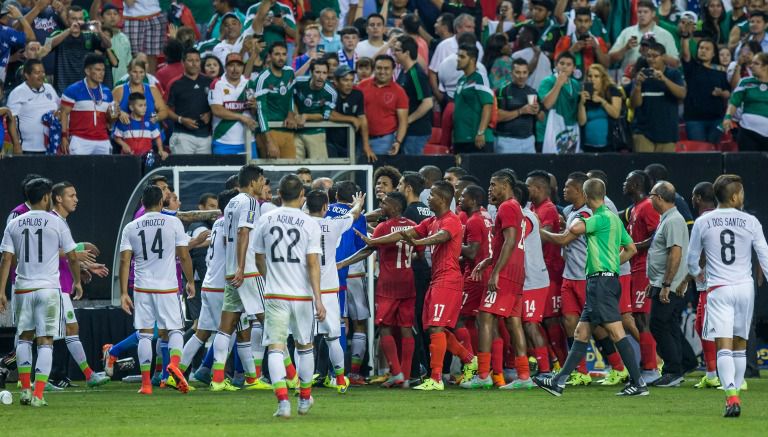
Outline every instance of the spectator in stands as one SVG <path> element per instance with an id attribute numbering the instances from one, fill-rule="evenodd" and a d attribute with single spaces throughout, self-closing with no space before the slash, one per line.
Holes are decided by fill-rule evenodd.
<path id="1" fill-rule="evenodd" d="M 296 157 L 300 159 L 328 159 L 328 153 L 324 128 L 314 128 L 304 127 L 307 122 L 328 121 L 335 106 L 337 97 L 336 92 L 328 81 L 329 70 L 328 63 L 321 59 L 311 60 L 309 68 L 310 77 L 298 78 L 293 88 L 294 106 L 294 118 L 299 129 L 295 137 Z"/>
<path id="2" fill-rule="evenodd" d="M 513 0 L 503 0 L 497 3 L 496 10 L 495 20 L 491 19 L 484 19 L 483 39 L 489 38 L 494 34 L 504 34 L 512 30 L 512 29 L 516 23 L 516 18 L 520 12 L 515 10 L 515 6 Z M 519 6 L 523 6 L 521 2 L 517 2 Z"/>
<path id="3" fill-rule="evenodd" d="M 623 94 L 610 77 L 605 67 L 599 64 L 592 64 L 588 70 L 584 87 L 580 94 L 578 117 L 579 125 L 583 127 L 582 150 L 589 153 L 614 152 L 609 146 L 609 134 L 613 122 L 621 116 Z"/>
<path id="4" fill-rule="evenodd" d="M 728 48 L 733 50 L 741 43 L 744 36 L 750 32 L 749 28 L 750 28 L 749 18 L 755 13 L 761 11 L 765 11 L 768 7 L 765 0 L 749 0 L 745 13 L 742 15 L 741 20 L 733 25 L 728 43 Z M 732 7 L 737 8 L 734 4 L 739 2 L 732 2 Z M 742 0 L 742 10 L 744 5 Z M 735 17 L 737 15 L 732 11 Z"/>
<path id="5" fill-rule="evenodd" d="M 242 24 L 237 16 L 233 13 L 229 13 L 223 17 L 221 26 L 220 37 L 220 42 L 213 48 L 212 53 L 224 64 L 228 54 L 234 52 L 236 44 L 242 31 Z"/>
<path id="6" fill-rule="evenodd" d="M 102 55 L 87 54 L 84 61 L 85 78 L 67 87 L 62 96 L 60 105 L 62 131 L 61 152 L 65 154 L 82 155 L 104 155 L 111 154 L 112 148 L 109 138 L 108 126 L 116 117 L 117 111 L 113 109 L 113 100 L 111 90 L 102 84 L 105 72 L 105 60 Z"/>
<path id="7" fill-rule="evenodd" d="M 279 41 L 272 44 L 269 50 L 270 65 L 256 78 L 257 114 L 260 135 L 259 146 L 259 155 L 263 158 L 296 158 L 293 129 L 297 126 L 291 110 L 293 96 L 294 72 L 287 64 L 287 47 L 285 43 Z M 268 122 L 279 122 L 284 125 L 280 128 L 270 128 Z"/>
<path id="8" fill-rule="evenodd" d="M 476 66 L 479 54 L 477 48 L 473 45 L 463 45 L 459 47 L 457 67 L 464 73 L 458 83 L 454 97 L 455 104 L 453 130 L 453 143 L 454 153 L 468 153 L 492 151 L 493 133 L 489 126 L 494 100 L 488 79 L 479 73 Z"/>
<path id="9" fill-rule="evenodd" d="M 624 69 L 629 65 L 635 63 L 640 56 L 639 45 L 641 38 L 648 33 L 652 33 L 656 42 L 664 46 L 665 52 L 664 61 L 673 68 L 679 65 L 678 52 L 673 35 L 669 32 L 655 24 L 655 6 L 652 0 L 639 0 L 637 6 L 637 14 L 638 22 L 636 25 L 625 28 L 620 34 L 609 52 L 611 63 L 621 62 L 621 68 Z"/>
<path id="10" fill-rule="evenodd" d="M 366 29 L 368 39 L 359 42 L 355 50 L 356 54 L 358 58 L 363 57 L 374 59 L 379 51 L 383 48 L 386 43 L 384 40 L 385 26 L 385 18 L 380 14 L 374 13 L 367 16 Z"/>
<path id="11" fill-rule="evenodd" d="M 719 144 L 722 133 L 720 124 L 723 118 L 730 93 L 730 88 L 726 73 L 718 64 L 716 57 L 716 42 L 709 38 L 699 39 L 696 59 L 692 59 L 689 43 L 690 38 L 682 38 L 682 58 L 683 68 L 688 90 L 685 97 L 683 118 L 685 122 L 687 138 L 690 140 L 708 142 L 714 144 Z"/>
<path id="12" fill-rule="evenodd" d="M 443 102 L 444 105 L 454 98 L 454 93 L 459 80 L 462 76 L 461 70 L 457 67 L 458 59 L 458 48 L 455 52 L 447 56 L 439 66 L 435 76 L 438 81 L 437 92 L 433 87 L 433 92 L 437 100 Z M 474 33 L 466 32 L 458 35 L 457 40 L 460 45 L 477 45 L 477 40 Z M 478 71 L 482 76 L 487 77 L 487 71 L 485 67 L 482 63 L 477 63 L 476 67 Z M 433 72 L 430 69 L 430 78 Z"/>
<path id="13" fill-rule="evenodd" d="M 153 122 L 161 121 L 167 118 L 167 109 L 161 92 L 157 87 L 151 86 L 145 82 L 146 70 L 146 64 L 142 61 L 135 59 L 129 64 L 129 81 L 114 88 L 112 94 L 120 110 L 119 115 L 123 123 L 127 124 L 129 120 L 130 111 L 128 98 L 131 93 L 140 93 L 145 95 L 147 106 L 147 112 L 153 120 Z"/>
<path id="14" fill-rule="evenodd" d="M 28 22 L 33 30 L 36 40 L 41 46 L 45 44 L 48 37 L 53 33 L 67 27 L 65 23 L 67 9 L 62 2 L 49 3 L 31 0 L 23 0 L 19 2 L 22 6 L 21 11 L 24 16 L 24 20 Z M 46 73 L 51 76 L 55 69 L 54 56 L 47 56 L 42 58 Z M 21 74 L 21 83 L 25 79 Z"/>
<path id="15" fill-rule="evenodd" d="M 43 62 L 38 59 L 30 59 L 25 62 L 23 68 L 25 81 L 11 91 L 8 97 L 7 106 L 18 120 L 18 131 L 20 135 L 20 152 L 27 154 L 44 154 L 47 150 L 47 138 L 50 130 L 42 121 L 42 117 L 47 113 L 57 111 L 60 101 L 59 97 L 52 85 L 45 83 L 45 71 Z M 14 133 L 13 128 L 10 133 Z"/>
<path id="16" fill-rule="evenodd" d="M 571 10 L 566 13 L 567 0 L 558 0 L 553 13 L 555 19 L 566 27 L 565 36 L 571 36 L 578 33 L 576 20 L 578 15 L 577 10 L 585 8 L 590 8 L 590 2 L 587 0 L 573 0 L 571 3 Z M 608 32 L 600 16 L 590 10 L 591 24 L 587 31 L 582 33 L 589 33 L 594 36 L 598 37 L 607 42 L 608 38 Z"/>
<path id="17" fill-rule="evenodd" d="M 518 58 L 513 61 L 512 82 L 499 89 L 496 94 L 498 107 L 498 120 L 495 130 L 495 153 L 536 153 L 535 144 L 535 125 L 540 113 L 543 120 L 543 115 L 540 111 L 536 90 L 527 85 L 529 74 L 529 65 L 524 59 Z"/>
<path id="18" fill-rule="evenodd" d="M 66 89 L 69 85 L 80 79 L 82 74 L 82 59 L 97 50 L 104 51 L 111 47 L 111 38 L 102 31 L 100 22 L 93 22 L 94 29 L 90 31 L 89 25 L 84 20 L 84 10 L 80 7 L 72 4 L 68 11 L 69 28 L 63 31 L 52 34 L 50 44 L 54 51 L 56 69 L 54 73 L 54 87 L 59 91 Z M 111 81 L 104 85 L 111 86 Z"/>
<path id="19" fill-rule="evenodd" d="M 185 68 L 182 62 L 184 47 L 181 42 L 173 38 L 169 38 L 164 49 L 165 59 L 165 64 L 158 69 L 156 76 L 160 83 L 163 90 L 167 93 L 170 89 L 173 82 L 179 78 L 184 73 Z"/>
<path id="20" fill-rule="evenodd" d="M 434 94 L 438 99 L 438 101 L 442 101 L 443 94 L 438 86 L 438 77 L 441 65 L 449 56 L 457 54 L 460 44 L 458 36 L 464 34 L 470 34 L 475 37 L 475 41 L 473 45 L 477 45 L 479 53 L 479 59 L 483 59 L 484 51 L 481 44 L 476 40 L 475 29 L 475 20 L 471 15 L 465 14 L 458 15 L 452 24 L 455 31 L 454 35 L 441 41 L 436 48 L 429 63 L 429 73 L 430 83 L 433 89 Z M 456 75 L 457 82 L 460 75 Z M 452 92 L 448 94 L 452 95 Z"/>
<path id="21" fill-rule="evenodd" d="M 550 120 L 553 111 L 563 118 L 564 128 L 572 133 L 579 131 L 577 122 L 579 97 L 581 90 L 580 83 L 572 77 L 575 66 L 575 57 L 567 51 L 560 54 L 557 60 L 556 73 L 543 80 L 538 90 L 538 98 L 543 106 L 547 111 L 545 126 Z M 543 152 L 548 153 L 574 153 L 579 151 L 579 144 L 554 144 L 542 136 L 543 144 Z"/>
<path id="22" fill-rule="evenodd" d="M 675 144 L 678 139 L 678 102 L 686 98 L 686 86 L 682 76 L 679 71 L 667 66 L 665 62 L 665 47 L 658 42 L 649 47 L 646 56 L 649 67 L 637 72 L 630 98 L 630 107 L 636 111 L 633 126 L 634 152 L 675 152 Z"/>
<path id="23" fill-rule="evenodd" d="M 374 76 L 361 82 L 358 87 L 364 96 L 365 112 L 370 119 L 376 122 L 369 124 L 369 144 L 374 154 L 378 155 L 383 154 L 396 155 L 399 151 L 406 134 L 408 126 L 408 113 L 409 103 L 407 95 L 401 86 L 393 80 L 393 74 L 395 63 L 393 59 L 387 55 L 380 55 L 375 58 L 374 69 Z"/>
<path id="24" fill-rule="evenodd" d="M 730 21 L 727 16 L 723 2 L 723 0 L 703 0 L 701 6 L 701 19 L 698 26 L 705 35 L 713 39 L 718 44 L 727 44 L 730 34 Z"/>
<path id="25" fill-rule="evenodd" d="M 737 137 L 737 141 L 740 151 L 768 151 L 768 114 L 765 103 L 768 99 L 768 57 L 768 53 L 760 53 L 754 56 L 751 67 L 754 76 L 742 80 L 731 96 L 723 125 L 723 129 L 727 132 L 733 128 L 732 118 L 738 108 L 743 110 Z"/>
<path id="26" fill-rule="evenodd" d="M 275 0 L 265 0 L 251 6 L 245 14 L 249 17 L 256 15 L 251 21 L 251 28 L 255 34 L 263 34 L 267 49 L 275 42 L 279 41 L 286 44 L 289 62 L 293 59 L 294 45 L 293 41 L 297 40 L 299 34 L 297 30 L 296 22 L 291 8 Z M 248 22 L 246 22 L 246 28 L 248 28 Z"/>
<path id="27" fill-rule="evenodd" d="M 21 62 L 13 73 L 8 75 L 3 88 L 9 92 L 21 84 L 25 81 L 23 70 L 23 61 L 34 59 L 43 60 L 45 66 L 44 59 L 50 51 L 50 46 L 43 46 L 37 41 L 27 41 L 23 52 L 21 52 L 20 61 Z M 14 68 L 9 65 L 9 68 Z"/>
<path id="28" fill-rule="evenodd" d="M 402 20 L 402 26 L 405 34 L 413 38 L 417 45 L 417 51 L 418 55 L 417 60 L 418 64 L 422 67 L 423 71 L 428 71 L 429 53 L 429 47 L 427 41 L 422 37 L 420 32 L 421 28 L 421 22 L 417 14 L 409 13 L 404 16 Z"/>
<path id="29" fill-rule="evenodd" d="M 513 69 L 511 56 L 512 48 L 505 33 L 494 33 L 488 38 L 485 48 L 485 55 L 482 62 L 485 66 L 489 73 L 489 83 L 494 91 L 502 88 L 510 83 Z"/>
<path id="30" fill-rule="evenodd" d="M 521 27 L 517 34 L 517 38 L 515 42 L 518 50 L 512 53 L 512 59 L 524 59 L 529 65 L 529 76 L 527 84 L 534 89 L 538 89 L 542 81 L 551 74 L 552 68 L 551 62 L 546 54 L 542 55 L 542 51 L 536 44 L 539 38 L 539 32 L 534 25 L 530 24 Z"/>
<path id="31" fill-rule="evenodd" d="M 592 13 L 590 9 L 586 8 L 580 8 L 575 11 L 575 31 L 570 35 L 561 37 L 556 46 L 555 53 L 555 57 L 565 51 L 569 51 L 576 59 L 576 66 L 574 72 L 574 78 L 578 80 L 583 80 L 589 67 L 596 62 L 607 68 L 610 64 L 608 53 L 608 46 L 601 36 L 597 36 L 590 33 L 592 26 Z"/>
<path id="32" fill-rule="evenodd" d="M 748 25 L 749 32 L 748 36 L 742 39 L 737 46 L 734 52 L 736 56 L 738 56 L 743 46 L 747 43 L 753 41 L 759 43 L 763 52 L 768 52 L 768 12 L 764 11 L 755 11 L 750 14 Z"/>
<path id="33" fill-rule="evenodd" d="M 361 91 L 354 88 L 355 71 L 349 68 L 347 64 L 341 64 L 334 73 L 334 87 L 337 94 L 336 107 L 331 116 L 331 121 L 349 123 L 353 125 L 356 131 L 356 143 L 362 147 L 362 151 L 358 150 L 359 155 L 365 156 L 367 162 L 375 162 L 377 158 L 371 149 L 369 143 L 367 118 L 364 112 L 364 97 Z M 343 128 L 330 128 L 325 131 L 328 143 L 329 157 L 349 157 L 348 131 Z"/>
<path id="34" fill-rule="evenodd" d="M 455 20 L 455 16 L 450 13 L 441 13 L 434 24 L 434 35 L 437 36 L 429 41 L 429 52 L 433 53 L 441 42 L 454 36 L 454 29 L 453 24 Z"/>
<path id="35" fill-rule="evenodd" d="M 539 37 L 534 43 L 550 58 L 554 52 L 557 42 L 563 34 L 563 28 L 558 23 L 552 15 L 554 8 L 554 0 L 530 0 L 530 19 L 517 23 L 513 29 L 508 34 L 510 41 L 516 40 L 519 31 L 525 26 L 531 25 L 538 30 Z"/>
<path id="36" fill-rule="evenodd" d="M 175 122 L 173 132 L 168 143 L 173 154 L 211 154 L 211 136 L 210 132 L 211 110 L 207 98 L 209 89 L 211 85 L 211 79 L 201 74 L 201 64 L 200 53 L 195 49 L 188 49 L 183 55 L 184 74 L 171 85 L 168 95 L 168 117 Z"/>
<path id="37" fill-rule="evenodd" d="M 202 73 L 207 77 L 212 80 L 220 78 L 224 74 L 224 69 L 222 64 L 217 57 L 212 55 L 208 55 L 203 58 L 203 68 Z"/>
<path id="38" fill-rule="evenodd" d="M 426 206 L 428 198 L 429 197 L 432 185 L 436 182 L 442 180 L 443 172 L 437 166 L 431 165 L 426 165 L 420 168 L 419 173 L 424 179 L 424 183 L 422 191 L 418 193 L 420 201 Z"/>
<path id="39" fill-rule="evenodd" d="M 321 51 L 328 53 L 337 52 L 341 49 L 341 41 L 340 36 L 337 31 L 339 20 L 337 13 L 333 8 L 325 8 L 320 11 L 319 18 L 321 29 L 321 34 L 320 47 Z"/>
<path id="40" fill-rule="evenodd" d="M 155 146 L 158 156 L 164 161 L 168 155 L 164 150 L 157 122 L 153 121 L 147 113 L 147 103 L 144 94 L 138 93 L 131 93 L 128 97 L 130 113 L 129 123 L 123 123 L 120 119 L 115 123 L 112 137 L 115 142 L 121 149 L 122 153 L 126 155 L 143 156 L 152 151 Z"/>
<path id="41" fill-rule="evenodd" d="M 246 129 L 252 131 L 256 129 L 258 123 L 246 112 L 255 105 L 255 101 L 248 97 L 246 90 L 249 80 L 242 76 L 245 64 L 240 53 L 231 53 L 227 55 L 225 67 L 226 73 L 222 78 L 212 84 L 208 100 L 213 116 L 213 123 L 212 150 L 214 154 L 239 154 L 245 151 Z M 251 155 L 258 156 L 254 149 Z"/>
<path id="42" fill-rule="evenodd" d="M 160 6 L 159 0 L 126 0 L 124 4 L 124 25 L 123 29 L 130 39 L 133 54 L 140 52 L 147 54 L 147 69 L 149 73 L 155 73 L 157 66 L 157 57 L 161 54 L 167 38 L 167 18 Z"/>
<path id="43" fill-rule="evenodd" d="M 360 37 L 359 32 L 354 26 L 346 26 L 339 33 L 341 41 L 341 47 L 337 52 L 340 65 L 346 64 L 351 70 L 355 70 L 357 58 L 356 48 L 359 42 Z"/>
<path id="44" fill-rule="evenodd" d="M 213 0 L 212 3 L 214 13 L 206 27 L 206 39 L 221 39 L 221 28 L 224 17 L 228 14 L 234 14 L 239 20 L 241 24 L 245 22 L 245 16 L 237 8 L 237 0 Z"/>
<path id="45" fill-rule="evenodd" d="M 422 155 L 424 147 L 432 133 L 432 113 L 433 103 L 432 92 L 429 86 L 428 78 L 421 66 L 417 63 L 418 51 L 418 45 L 412 37 L 407 35 L 401 35 L 397 40 L 392 48 L 396 60 L 402 68 L 396 82 L 405 90 L 409 100 L 408 121 L 408 130 L 403 145 L 403 150 L 406 155 Z"/>
<path id="46" fill-rule="evenodd" d="M 366 79 L 372 77 L 373 73 L 373 61 L 371 58 L 363 57 L 358 59 L 356 63 L 357 83 L 359 83 Z"/>
<path id="47" fill-rule="evenodd" d="M 128 65 L 131 60 L 132 51 L 129 38 L 119 27 L 122 20 L 121 12 L 113 3 L 106 3 L 101 10 L 102 25 L 104 29 L 108 29 L 112 32 L 111 43 L 111 48 L 118 62 L 112 66 L 112 77 L 117 80 L 127 74 Z"/>
<path id="48" fill-rule="evenodd" d="M 309 65 L 312 60 L 320 59 L 324 53 L 318 50 L 321 39 L 321 29 L 319 25 L 309 25 L 304 28 L 303 36 L 302 40 L 305 53 L 299 56 L 294 60 L 293 67 L 297 77 L 305 76 L 309 76 Z"/>

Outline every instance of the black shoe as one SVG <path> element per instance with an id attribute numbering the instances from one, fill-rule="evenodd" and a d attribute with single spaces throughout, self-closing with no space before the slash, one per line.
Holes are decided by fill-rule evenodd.
<path id="1" fill-rule="evenodd" d="M 11 351 L 0 359 L 0 368 L 5 368 L 12 371 L 17 369 L 16 364 L 16 355 L 15 351 Z"/>
<path id="2" fill-rule="evenodd" d="M 5 389 L 6 387 L 6 379 L 9 372 L 9 370 L 1 365 L 0 366 L 0 389 Z"/>
<path id="3" fill-rule="evenodd" d="M 731 404 L 726 406 L 725 410 L 724 417 L 739 417 L 741 412 L 740 404 L 738 403 L 733 403 Z"/>
<path id="4" fill-rule="evenodd" d="M 665 374 L 656 380 L 650 383 L 650 386 L 667 388 L 672 387 L 678 387 L 684 381 L 684 377 L 680 375 L 669 374 Z"/>
<path id="5" fill-rule="evenodd" d="M 532 378 L 533 382 L 540 388 L 544 390 L 557 397 L 562 396 L 563 388 L 556 383 L 555 379 L 551 376 L 537 375 Z"/>
<path id="6" fill-rule="evenodd" d="M 63 378 L 63 379 L 55 381 L 51 381 L 51 384 L 55 386 L 63 389 L 73 387 L 77 387 L 79 386 L 75 384 L 67 377 Z"/>
<path id="7" fill-rule="evenodd" d="M 648 389 L 646 385 L 639 385 L 631 383 L 628 383 L 621 392 L 620 392 L 615 395 L 620 396 L 630 397 L 637 396 L 646 396 L 650 394 Z"/>

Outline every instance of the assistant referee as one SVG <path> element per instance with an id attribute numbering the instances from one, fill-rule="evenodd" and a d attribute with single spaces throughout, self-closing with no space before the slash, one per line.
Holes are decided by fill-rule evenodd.
<path id="1" fill-rule="evenodd" d="M 586 236 L 587 246 L 586 274 L 587 278 L 586 293 L 586 303 L 575 332 L 575 340 L 561 371 L 551 377 L 536 376 L 533 379 L 537 386 L 556 396 L 561 396 L 565 386 L 566 379 L 585 356 L 593 325 L 601 325 L 607 330 L 630 374 L 630 381 L 617 396 L 643 396 L 649 393 L 641 375 L 634 353 L 623 328 L 619 311 L 619 301 L 621 294 L 621 287 L 619 281 L 619 266 L 633 256 L 637 250 L 631 238 L 624 228 L 619 217 L 606 207 L 604 201 L 606 189 L 602 180 L 591 178 L 584 183 L 583 190 L 587 200 L 587 206 L 593 211 L 593 215 L 587 219 L 575 220 L 567 231 L 573 234 Z"/>

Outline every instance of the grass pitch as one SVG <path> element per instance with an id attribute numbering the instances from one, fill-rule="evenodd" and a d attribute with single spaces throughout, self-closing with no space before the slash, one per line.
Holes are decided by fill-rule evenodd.
<path id="1" fill-rule="evenodd" d="M 493 390 L 471 391 L 449 386 L 444 392 L 422 392 L 374 387 L 351 388 L 347 395 L 339 395 L 333 390 L 321 388 L 313 390 L 315 405 L 308 416 L 296 416 L 296 399 L 292 399 L 294 416 L 289 420 L 272 418 L 277 403 L 271 391 L 212 393 L 200 388 L 186 396 L 169 389 L 156 389 L 151 397 L 137 395 L 138 385 L 113 382 L 99 389 L 70 388 L 63 392 L 47 393 L 48 407 L 39 409 L 18 406 L 19 392 L 13 389 L 14 405 L 0 405 L 0 435 L 11 436 L 33 435 L 76 436 L 80 435 L 117 436 L 212 436 L 227 435 L 358 436 L 465 436 L 520 435 L 561 436 L 565 435 L 622 437 L 631 435 L 656 436 L 660 435 L 733 436 L 768 435 L 768 380 L 749 380 L 749 390 L 742 393 L 743 409 L 741 419 L 725 419 L 721 417 L 724 401 L 723 391 L 713 389 L 699 390 L 693 388 L 694 378 L 690 377 L 682 387 L 667 389 L 652 389 L 649 397 L 624 399 L 615 397 L 618 387 L 603 388 L 598 386 L 567 388 L 563 398 L 556 398 L 539 389 L 519 392 Z"/>

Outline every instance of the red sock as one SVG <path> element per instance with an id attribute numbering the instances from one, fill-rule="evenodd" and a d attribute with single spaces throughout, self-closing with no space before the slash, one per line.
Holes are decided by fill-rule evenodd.
<path id="1" fill-rule="evenodd" d="M 518 379 L 525 380 L 530 378 L 530 370 L 527 356 L 515 356 L 515 367 L 517 371 L 518 375 Z"/>
<path id="2" fill-rule="evenodd" d="M 499 374 L 503 374 L 504 348 L 503 342 L 501 338 L 497 338 L 492 341 L 491 350 L 491 366 L 494 373 Z"/>
<path id="3" fill-rule="evenodd" d="M 305 400 L 309 399 L 311 396 L 311 386 L 309 387 L 301 387 L 300 389 L 300 393 L 299 395 L 300 399 Z"/>
<path id="4" fill-rule="evenodd" d="M 482 379 L 487 378 L 491 370 L 491 366 L 492 354 L 488 352 L 478 352 L 478 376 Z"/>
<path id="5" fill-rule="evenodd" d="M 180 363 L 181 357 L 180 355 L 170 355 L 170 364 L 175 366 L 178 367 Z"/>
<path id="6" fill-rule="evenodd" d="M 618 352 L 614 352 L 606 357 L 607 360 L 610 364 L 613 370 L 619 371 L 623 371 L 624 369 L 624 365 Z"/>
<path id="7" fill-rule="evenodd" d="M 151 380 L 150 371 L 148 370 L 142 370 L 141 372 L 142 382 L 142 386 L 151 386 Z"/>
<path id="8" fill-rule="evenodd" d="M 706 365 L 706 370 L 709 372 L 713 372 L 717 370 L 717 354 L 715 342 L 707 340 L 702 340 L 702 345 L 704 358 Z"/>
<path id="9" fill-rule="evenodd" d="M 47 380 L 45 381 L 39 381 L 35 380 L 33 395 L 39 399 L 42 399 L 46 384 L 47 384 Z"/>
<path id="10" fill-rule="evenodd" d="M 431 376 L 433 380 L 440 382 L 442 379 L 442 368 L 446 350 L 447 344 L 445 332 L 439 332 L 430 335 L 430 360 Z"/>
<path id="11" fill-rule="evenodd" d="M 405 380 L 410 379 L 412 364 L 412 360 L 415 347 L 415 339 L 412 337 L 403 337 L 401 341 L 402 343 L 401 347 L 402 351 L 401 362 L 401 370 L 403 373 Z"/>
<path id="12" fill-rule="evenodd" d="M 255 366 L 255 371 L 256 379 L 257 379 L 261 378 L 262 374 L 262 368 L 261 364 Z"/>
<path id="13" fill-rule="evenodd" d="M 465 319 L 465 327 L 469 334 L 471 340 L 472 350 L 474 351 L 478 351 L 478 335 L 476 321 L 477 320 L 473 317 Z"/>
<path id="14" fill-rule="evenodd" d="M 275 388 L 274 391 L 278 401 L 287 401 L 289 400 L 287 387 L 281 387 L 279 388 Z"/>
<path id="15" fill-rule="evenodd" d="M 220 369 L 214 369 L 213 372 L 212 381 L 218 383 L 220 383 L 224 381 L 225 377 L 225 373 L 224 368 Z"/>
<path id="16" fill-rule="evenodd" d="M 255 383 L 256 382 L 258 378 L 254 377 L 245 377 L 245 379 L 246 383 L 251 384 Z"/>
<path id="17" fill-rule="evenodd" d="M 390 366 L 390 375 L 396 375 L 402 373 L 400 362 L 398 356 L 397 349 L 394 338 L 392 335 L 381 336 L 380 343 L 381 347 Z"/>
<path id="18" fill-rule="evenodd" d="M 30 389 L 31 387 L 31 373 L 29 372 L 19 373 L 19 374 L 19 379 L 21 383 L 22 387 L 22 389 Z"/>
<path id="19" fill-rule="evenodd" d="M 447 350 L 459 358 L 465 364 L 471 362 L 474 357 L 474 355 L 466 349 L 450 331 L 445 331 L 445 336 L 447 343 Z"/>
<path id="20" fill-rule="evenodd" d="M 585 375 L 589 373 L 588 372 L 585 359 L 582 359 L 577 366 L 577 371 L 580 373 Z"/>
<path id="21" fill-rule="evenodd" d="M 654 370 L 657 368 L 656 347 L 656 343 L 651 333 L 649 332 L 640 332 L 641 365 L 643 370 Z"/>
<path id="22" fill-rule="evenodd" d="M 293 363 L 291 361 L 291 363 L 285 366 L 286 372 L 286 378 L 290 380 L 293 380 L 296 376 L 296 369 Z"/>
<path id="23" fill-rule="evenodd" d="M 468 350 L 470 354 L 474 355 L 474 351 L 468 329 L 464 327 L 454 329 L 454 333 L 456 337 L 464 347 Z"/>
<path id="24" fill-rule="evenodd" d="M 564 365 L 567 355 L 567 344 L 564 340 L 565 335 L 561 325 L 558 323 L 546 325 L 547 336 L 550 344 L 561 366 Z"/>
<path id="25" fill-rule="evenodd" d="M 548 350 L 547 346 L 543 346 L 534 348 L 534 352 L 533 356 L 535 356 L 538 363 L 539 371 L 541 373 L 548 373 L 551 371 Z"/>
<path id="26" fill-rule="evenodd" d="M 83 371 L 86 381 L 90 379 L 93 373 L 92 369 L 90 367 L 86 367 Z"/>

